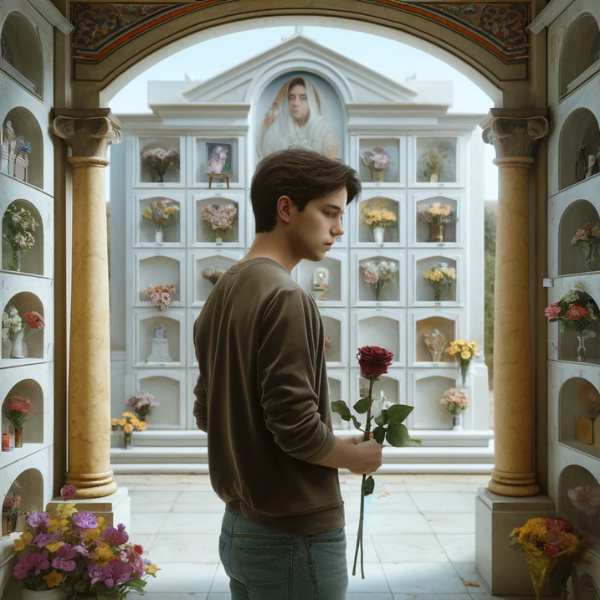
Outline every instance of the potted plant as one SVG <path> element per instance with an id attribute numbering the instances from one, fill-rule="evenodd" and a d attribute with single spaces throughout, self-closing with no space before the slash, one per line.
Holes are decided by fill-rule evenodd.
<path id="1" fill-rule="evenodd" d="M 455 220 L 450 204 L 445 203 L 443 204 L 436 202 L 425 207 L 420 211 L 418 216 L 419 220 L 429 225 L 429 237 L 428 242 L 445 242 L 446 224 Z"/>
<path id="2" fill-rule="evenodd" d="M 157 566 L 144 558 L 145 551 L 142 546 L 131 542 L 123 524 L 113 527 L 107 527 L 102 517 L 96 517 L 92 512 L 78 512 L 75 503 L 58 504 L 57 510 L 51 516 L 46 512 L 32 512 L 27 517 L 27 530 L 14 542 L 17 559 L 12 575 L 23 584 L 22 600 L 62 600 L 66 598 L 96 598 L 100 600 L 123 600 L 132 590 L 142 592 L 149 576 L 156 577 Z M 76 494 L 75 486 L 65 486 L 61 491 L 62 498 L 73 498 Z"/>
<path id="3" fill-rule="evenodd" d="M 135 395 L 129 398 L 127 402 L 128 406 L 131 407 L 137 416 L 140 422 L 145 422 L 147 416 L 151 413 L 152 409 L 159 406 L 158 402 L 152 394 L 142 391 L 138 391 Z"/>
<path id="4" fill-rule="evenodd" d="M 470 405 L 470 400 L 467 394 L 462 390 L 455 388 L 451 388 L 445 392 L 440 402 L 441 406 L 445 408 L 453 416 L 453 424 L 452 429 L 456 431 L 462 431 L 462 412 Z"/>
<path id="5" fill-rule="evenodd" d="M 159 245 L 163 243 L 163 229 L 171 225 L 178 219 L 179 208 L 171 199 L 164 198 L 160 200 L 153 201 L 151 207 L 147 206 L 142 214 L 143 218 L 151 222 L 155 225 L 155 243 Z"/>
<path id="6" fill-rule="evenodd" d="M 36 411 L 30 400 L 19 396 L 11 396 L 4 401 L 3 406 L 3 411 L 4 417 L 15 427 L 15 447 L 21 448 L 23 444 L 23 425 Z"/>
<path id="7" fill-rule="evenodd" d="M 145 421 L 139 420 L 137 416 L 130 412 L 124 412 L 121 419 L 114 418 L 111 420 L 112 430 L 115 431 L 122 429 L 124 433 L 124 449 L 128 450 L 132 448 L 132 434 L 134 430 L 140 431 L 148 429 Z"/>
<path id="8" fill-rule="evenodd" d="M 2 237 L 8 244 L 12 251 L 12 260 L 8 263 L 7 268 L 12 271 L 21 272 L 21 256 L 34 246 L 35 240 L 33 233 L 39 224 L 35 220 L 31 211 L 12 203 L 6 210 L 3 216 L 2 225 Z"/>
<path id="9" fill-rule="evenodd" d="M 3 501 L 2 512 L 2 537 L 7 537 L 16 531 L 17 520 L 20 514 L 22 514 L 20 506 L 21 507 L 22 498 L 20 494 L 22 488 L 16 479 L 11 485 Z"/>

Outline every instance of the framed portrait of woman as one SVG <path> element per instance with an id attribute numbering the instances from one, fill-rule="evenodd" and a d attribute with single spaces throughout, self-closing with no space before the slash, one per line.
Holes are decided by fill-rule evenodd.
<path id="1" fill-rule="evenodd" d="M 232 155 L 233 147 L 231 143 L 211 142 L 207 142 L 206 145 L 207 173 L 222 174 L 232 174 Z"/>
<path id="2" fill-rule="evenodd" d="M 257 117 L 257 156 L 259 160 L 273 152 L 293 146 L 309 148 L 331 158 L 342 157 L 343 151 L 345 113 L 343 104 L 337 92 L 327 81 L 315 74 L 299 71 L 284 74 L 271 82 L 263 91 L 258 102 Z"/>

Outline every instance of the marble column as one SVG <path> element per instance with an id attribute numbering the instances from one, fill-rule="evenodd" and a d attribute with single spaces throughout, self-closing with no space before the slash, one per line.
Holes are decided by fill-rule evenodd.
<path id="1" fill-rule="evenodd" d="M 526 117 L 497 115 L 510 112 L 494 109 L 488 121 L 484 123 L 483 140 L 494 146 L 496 153 L 495 163 L 499 168 L 495 286 L 494 344 L 494 376 L 495 466 L 487 489 L 501 496 L 521 497 L 534 496 L 541 491 L 536 481 L 534 461 L 534 437 L 532 378 L 530 278 L 529 173 L 534 161 L 533 148 L 537 140 L 547 135 L 549 128 L 547 120 L 539 115 Z"/>
<path id="2" fill-rule="evenodd" d="M 109 163 L 107 156 L 108 144 L 120 142 L 120 129 L 111 116 L 109 109 L 56 109 L 52 129 L 72 149 L 72 156 L 68 160 L 72 167 L 73 187 L 71 304 L 70 321 L 68 397 L 68 467 L 65 483 L 76 485 L 80 499 L 105 497 L 116 492 L 117 488 L 110 465 L 110 359 L 109 290 L 107 248 L 107 223 L 105 181 L 105 168 Z"/>

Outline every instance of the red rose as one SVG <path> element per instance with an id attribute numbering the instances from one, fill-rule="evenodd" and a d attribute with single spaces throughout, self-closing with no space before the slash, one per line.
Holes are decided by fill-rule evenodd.
<path id="1" fill-rule="evenodd" d="M 133 548 L 135 553 L 139 555 L 143 555 L 144 554 L 144 550 L 142 546 L 138 544 L 134 544 Z"/>
<path id="2" fill-rule="evenodd" d="M 589 312 L 583 305 L 573 304 L 567 312 L 567 319 L 574 320 L 584 319 L 589 317 Z"/>
<path id="3" fill-rule="evenodd" d="M 546 525 L 548 529 L 552 529 L 561 532 L 566 533 L 570 533 L 571 529 L 569 524 L 565 521 L 561 520 L 546 519 Z"/>
<path id="4" fill-rule="evenodd" d="M 368 377 L 381 375 L 387 373 L 388 368 L 392 363 L 394 354 L 378 346 L 365 346 L 358 349 L 357 357 L 362 373 Z"/>
<path id="5" fill-rule="evenodd" d="M 549 545 L 545 548 L 544 553 L 549 556 L 555 556 L 559 554 L 559 549 L 555 546 Z"/>

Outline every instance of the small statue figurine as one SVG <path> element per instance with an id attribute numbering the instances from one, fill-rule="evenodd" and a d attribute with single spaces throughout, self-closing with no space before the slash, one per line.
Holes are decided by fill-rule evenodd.
<path id="1" fill-rule="evenodd" d="M 161 324 L 156 324 L 154 332 L 154 337 L 152 341 L 152 354 L 147 358 L 147 363 L 162 363 L 173 362 L 173 360 L 169 354 L 169 343 L 166 328 Z"/>
<path id="2" fill-rule="evenodd" d="M 327 268 L 323 267 L 316 267 L 313 272 L 313 289 L 316 291 L 320 291 L 324 292 L 316 299 L 319 301 L 325 301 L 327 293 L 329 289 L 329 272 Z"/>

